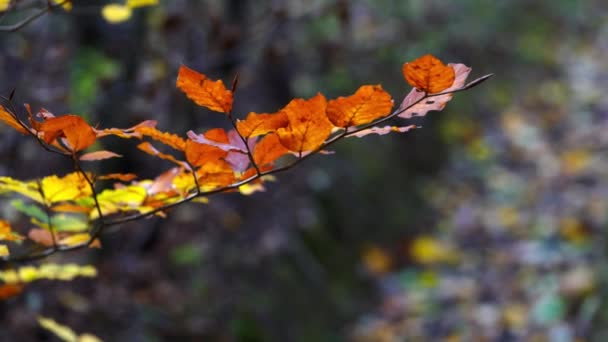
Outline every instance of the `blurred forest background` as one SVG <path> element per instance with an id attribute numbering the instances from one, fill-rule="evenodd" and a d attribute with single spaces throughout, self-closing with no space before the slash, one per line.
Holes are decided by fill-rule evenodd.
<path id="1" fill-rule="evenodd" d="M 484 341 L 608 341 L 608 132 L 608 2 L 601 0 L 488 1 L 392 0 L 238 0 L 162 1 L 159 6 L 137 9 L 129 21 L 114 26 L 100 16 L 101 0 L 75 1 L 72 12 L 53 11 L 14 33 L 0 32 L 0 93 L 7 95 L 15 87 L 15 103 L 47 108 L 56 114 L 77 113 L 106 127 L 126 127 L 145 119 L 159 120 L 159 128 L 175 132 L 196 131 L 227 124 L 222 116 L 193 105 L 174 85 L 181 63 L 229 83 L 238 72 L 240 77 L 234 113 L 275 112 L 294 97 L 310 97 L 320 90 L 329 98 L 350 94 L 362 84 L 382 84 L 398 102 L 409 89 L 400 71 L 403 63 L 430 52 L 445 61 L 463 63 L 473 67 L 472 79 L 490 72 L 496 77 L 471 91 L 457 94 L 444 110 L 413 121 L 423 127 L 407 133 L 343 141 L 335 146 L 336 155 L 315 157 L 269 183 L 266 192 L 252 195 L 224 194 L 211 197 L 208 205 L 190 204 L 174 209 L 166 219 L 152 219 L 126 225 L 102 235 L 103 249 L 60 254 L 45 261 L 91 263 L 99 268 L 99 277 L 66 283 L 38 282 L 22 295 L 0 303 L 0 340 L 27 341 L 50 339 L 49 333 L 37 327 L 36 316 L 46 315 L 81 332 L 90 332 L 108 341 Z M 23 179 L 70 171 L 73 166 L 41 150 L 36 143 L 4 126 L 0 128 L 0 174 Z M 107 148 L 126 156 L 118 161 L 99 163 L 104 171 L 128 170 L 150 178 L 168 167 L 123 142 Z M 2 17 L 0 25 L 19 19 L 10 14 Z"/>

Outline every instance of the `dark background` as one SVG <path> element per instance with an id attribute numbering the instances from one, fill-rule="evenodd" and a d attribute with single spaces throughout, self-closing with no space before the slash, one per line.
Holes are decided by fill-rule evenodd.
<path id="1" fill-rule="evenodd" d="M 327 0 L 305 1 L 172 1 L 137 11 L 127 23 L 108 25 L 98 13 L 103 1 L 75 1 L 73 12 L 54 11 L 15 33 L 0 33 L 0 94 L 16 89 L 15 102 L 46 108 L 56 114 L 76 113 L 103 127 L 127 127 L 146 119 L 159 120 L 159 128 L 181 134 L 228 124 L 221 115 L 196 106 L 174 87 L 177 71 L 181 63 L 229 84 L 236 73 L 240 78 L 234 113 L 275 112 L 294 97 L 309 97 L 320 91 L 329 98 L 350 94 L 362 84 L 382 84 L 398 102 L 409 89 L 401 73 L 402 64 L 427 53 L 473 67 L 472 78 L 495 72 L 495 77 L 473 90 L 456 95 L 445 110 L 412 121 L 423 127 L 407 133 L 343 141 L 335 145 L 336 155 L 314 157 L 267 184 L 267 192 L 246 196 L 227 194 L 212 196 L 208 205 L 188 204 L 173 210 L 167 219 L 151 219 L 123 226 L 101 237 L 105 249 L 61 254 L 44 261 L 92 263 L 100 270 L 97 279 L 35 283 L 22 295 L 0 303 L 0 340 L 49 340 L 49 334 L 37 328 L 36 316 L 49 316 L 79 332 L 90 332 L 108 341 L 208 340 L 213 341 L 434 341 L 438 340 L 547 341 L 601 340 L 606 335 L 607 231 L 608 188 L 607 129 L 608 123 L 608 4 L 604 1 L 474 1 Z M 0 137 L 0 167 L 3 175 L 24 179 L 69 171 L 71 166 L 40 150 L 36 144 L 3 125 Z M 150 178 L 168 167 L 121 141 L 102 146 L 125 155 L 119 162 L 101 162 L 100 172 L 128 170 Z"/>

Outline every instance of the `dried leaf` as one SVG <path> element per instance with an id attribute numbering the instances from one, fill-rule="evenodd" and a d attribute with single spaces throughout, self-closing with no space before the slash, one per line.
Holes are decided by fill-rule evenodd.
<path id="1" fill-rule="evenodd" d="M 329 101 L 327 105 L 327 115 L 329 119 L 335 126 L 345 128 L 351 126 L 364 125 L 389 114 L 393 106 L 393 101 L 390 95 L 379 85 L 364 85 L 357 90 L 353 95 L 346 97 L 341 97 Z"/>
<path id="2" fill-rule="evenodd" d="M 290 124 L 284 128 L 279 128 L 277 131 L 281 144 L 291 151 L 295 152 L 300 154 L 305 151 L 312 151 L 318 148 L 330 134 L 333 126 L 325 114 L 327 101 L 321 93 L 308 100 L 300 99 L 294 99 L 285 107 L 281 111 L 287 115 Z"/>
<path id="3" fill-rule="evenodd" d="M 32 228 L 28 233 L 28 238 L 33 241 L 44 246 L 48 247 L 53 246 L 53 238 L 52 234 L 48 230 L 39 228 Z"/>
<path id="4" fill-rule="evenodd" d="M 423 116 L 430 111 L 441 111 L 445 106 L 453 97 L 452 93 L 434 96 L 430 96 L 424 100 L 420 100 L 425 97 L 424 92 L 419 91 L 416 89 L 412 89 L 408 95 L 404 99 L 398 110 L 404 110 L 403 113 L 399 114 L 399 117 L 407 119 L 411 118 L 413 116 Z M 456 72 L 456 78 L 451 87 L 447 88 L 444 92 L 449 92 L 459 89 L 464 86 L 471 69 L 463 64 L 450 64 Z"/>
<path id="5" fill-rule="evenodd" d="M 383 135 L 393 132 L 397 132 L 401 133 L 406 132 L 412 129 L 414 129 L 417 127 L 414 125 L 407 126 L 400 127 L 396 126 L 373 127 L 363 130 L 353 134 L 347 135 L 350 137 L 356 137 L 361 138 L 368 135 L 372 134 Z"/>
<path id="6" fill-rule="evenodd" d="M 229 163 L 234 171 L 239 172 L 245 171 L 248 167 L 250 163 L 249 156 L 246 151 L 247 147 L 236 130 L 232 130 L 228 132 L 228 137 L 230 145 L 237 147 L 240 150 L 233 151 L 229 151 L 227 155 L 224 160 Z M 256 146 L 257 138 L 251 138 L 247 140 L 249 146 L 249 150 L 253 150 Z"/>
<path id="7" fill-rule="evenodd" d="M 437 93 L 442 91 L 452 86 L 455 78 L 455 74 L 454 70 L 450 65 L 446 66 L 438 59 L 432 55 L 428 54 L 403 65 L 403 73 L 408 83 L 412 86 L 430 94 Z"/>
<path id="8" fill-rule="evenodd" d="M 229 113 L 232 109 L 233 97 L 232 91 L 228 90 L 221 80 L 212 81 L 203 74 L 202 74 L 183 65 L 180 68 L 176 84 L 178 88 L 184 92 L 188 98 L 192 100 L 197 104 L 211 110 L 225 113 Z"/>
<path id="9" fill-rule="evenodd" d="M 278 128 L 285 127 L 290 123 L 284 111 L 279 111 L 278 113 L 272 114 L 265 113 L 259 114 L 252 112 L 249 113 L 245 120 L 237 120 L 237 128 L 240 134 L 245 137 L 254 137 L 276 131 Z"/>
<path id="10" fill-rule="evenodd" d="M 5 123 L 13 128 L 19 132 L 23 134 L 27 134 L 28 132 L 11 113 L 7 111 L 4 107 L 0 105 L 0 120 L 4 121 Z"/>
<path id="11" fill-rule="evenodd" d="M 70 150 L 76 152 L 85 149 L 94 143 L 96 139 L 96 133 L 82 118 L 76 115 L 72 115 L 68 114 L 63 116 L 50 118 L 45 121 L 40 125 L 39 132 L 43 133 L 42 138 L 47 144 L 51 144 L 56 139 L 60 137 L 65 137 Z"/>
<path id="12" fill-rule="evenodd" d="M 84 154 L 79 157 L 80 160 L 85 161 L 94 161 L 108 159 L 117 157 L 121 157 L 123 156 L 110 151 L 104 150 L 100 150 L 102 151 L 96 151 Z"/>

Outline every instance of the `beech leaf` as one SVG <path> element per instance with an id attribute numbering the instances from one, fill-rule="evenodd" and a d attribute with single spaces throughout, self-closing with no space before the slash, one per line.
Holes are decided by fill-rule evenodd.
<path id="1" fill-rule="evenodd" d="M 232 91 L 228 90 L 221 80 L 211 81 L 207 76 L 187 67 L 183 65 L 180 68 L 176 84 L 178 88 L 184 92 L 186 96 L 199 105 L 218 112 L 228 113 L 232 110 L 233 96 Z"/>
<path id="2" fill-rule="evenodd" d="M 345 128 L 351 126 L 364 125 L 389 114 L 393 106 L 393 101 L 390 95 L 379 85 L 363 85 L 353 95 L 346 97 L 341 97 L 329 101 L 327 105 L 327 115 L 329 119 L 335 126 Z"/>
<path id="3" fill-rule="evenodd" d="M 405 63 L 402 70 L 405 78 L 410 85 L 424 92 L 431 94 L 440 92 L 452 86 L 455 78 L 455 72 L 451 65 L 446 66 L 438 59 L 431 54 L 427 54 L 411 62 Z"/>
<path id="4" fill-rule="evenodd" d="M 472 69 L 463 64 L 450 64 L 456 72 L 456 77 L 451 87 L 448 88 L 443 91 L 445 94 L 428 96 L 425 100 L 421 99 L 425 97 L 425 93 L 413 88 L 404 99 L 400 106 L 399 110 L 405 110 L 398 116 L 407 119 L 411 118 L 413 116 L 423 116 L 430 111 L 441 111 L 452 98 L 454 94 L 448 92 L 457 90 L 464 86 L 466 80 Z"/>
<path id="5" fill-rule="evenodd" d="M 79 157 L 80 160 L 85 161 L 92 161 L 101 160 L 119 157 L 123 156 L 110 151 L 104 150 L 99 150 L 101 151 L 96 151 L 84 154 Z"/>

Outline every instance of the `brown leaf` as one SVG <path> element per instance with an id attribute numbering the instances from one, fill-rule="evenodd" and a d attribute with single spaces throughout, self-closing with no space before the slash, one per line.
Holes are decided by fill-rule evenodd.
<path id="1" fill-rule="evenodd" d="M 84 154 L 79 157 L 80 160 L 85 161 L 94 161 L 108 159 L 117 157 L 121 157 L 123 156 L 110 151 L 104 150 L 99 150 L 101 151 L 96 151 Z"/>
<path id="2" fill-rule="evenodd" d="M 329 101 L 327 105 L 327 115 L 329 119 L 335 126 L 344 128 L 354 126 L 366 124 L 389 114 L 393 106 L 393 101 L 390 95 L 379 85 L 363 85 L 353 95 L 346 97 L 341 97 Z"/>
<path id="3" fill-rule="evenodd" d="M 431 96 L 426 99 L 421 101 L 425 94 L 417 89 L 412 89 L 408 95 L 404 99 L 400 106 L 399 110 L 406 110 L 402 113 L 398 117 L 409 119 L 413 116 L 423 116 L 430 111 L 441 111 L 452 98 L 454 94 L 450 93 L 436 96 Z M 444 92 L 447 92 L 459 89 L 464 86 L 471 69 L 463 64 L 450 64 L 455 71 L 456 77 L 451 87 L 444 90 Z"/>
<path id="4" fill-rule="evenodd" d="M 183 65 L 180 68 L 176 84 L 178 88 L 184 92 L 186 96 L 199 105 L 219 112 L 228 113 L 232 110 L 233 96 L 232 91 L 228 90 L 221 80 L 212 81 L 203 74 L 202 74 Z"/>
<path id="5" fill-rule="evenodd" d="M 289 122 L 288 126 L 277 130 L 281 144 L 291 151 L 301 154 L 306 151 L 312 151 L 318 148 L 330 134 L 333 126 L 326 116 L 326 108 L 327 102 L 324 96 L 320 93 L 308 100 L 300 99 L 294 99 L 285 107 L 281 111 L 287 115 Z"/>
<path id="6" fill-rule="evenodd" d="M 28 233 L 28 238 L 32 240 L 37 243 L 47 247 L 49 247 L 53 246 L 53 238 L 51 233 L 47 230 L 39 228 L 32 228 Z"/>
<path id="7" fill-rule="evenodd" d="M 454 70 L 450 65 L 446 66 L 438 59 L 432 55 L 428 54 L 403 65 L 403 74 L 409 84 L 429 94 L 440 92 L 452 86 L 455 78 L 455 74 Z"/>

